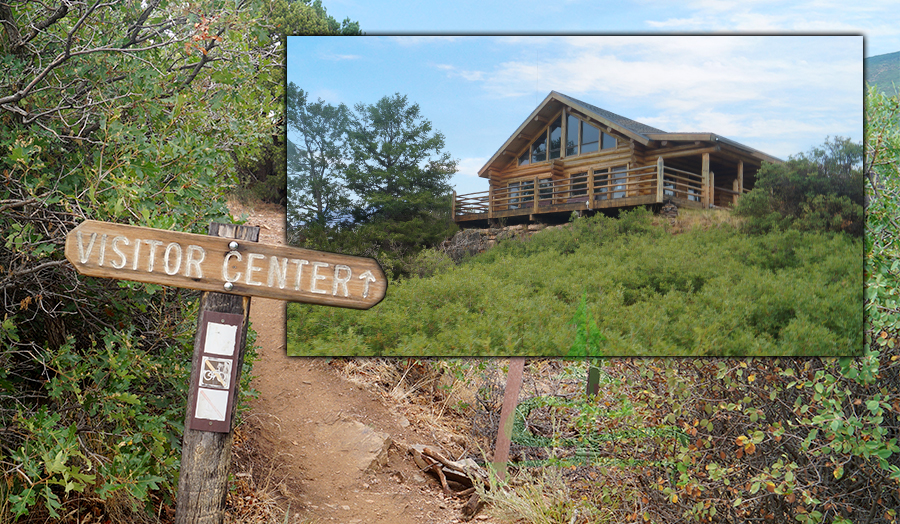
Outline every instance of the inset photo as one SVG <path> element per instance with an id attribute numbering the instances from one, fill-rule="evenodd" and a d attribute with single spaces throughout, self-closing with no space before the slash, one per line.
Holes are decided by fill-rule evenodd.
<path id="1" fill-rule="evenodd" d="M 287 53 L 287 241 L 296 247 L 375 259 L 388 279 L 385 299 L 367 311 L 293 303 L 287 306 L 287 352 L 295 356 L 860 356 L 863 348 L 864 119 L 863 36 L 845 35 L 465 36 L 289 37 Z M 320 287 L 333 290 L 323 276 Z"/>

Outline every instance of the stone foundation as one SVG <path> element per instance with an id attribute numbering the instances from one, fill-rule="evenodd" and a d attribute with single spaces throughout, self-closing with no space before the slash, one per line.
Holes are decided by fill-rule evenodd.
<path id="1" fill-rule="evenodd" d="M 568 227 L 568 224 L 549 226 L 542 224 L 522 224 L 510 226 L 475 229 L 468 229 L 462 230 L 441 245 L 442 250 L 448 254 L 456 263 L 466 256 L 474 255 L 485 251 L 495 246 L 499 241 L 511 239 L 523 239 L 539 231 Z"/>

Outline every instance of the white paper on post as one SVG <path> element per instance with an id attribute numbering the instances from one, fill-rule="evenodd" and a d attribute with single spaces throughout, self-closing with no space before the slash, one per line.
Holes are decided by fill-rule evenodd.
<path id="1" fill-rule="evenodd" d="M 217 390 L 202 388 L 198 388 L 198 395 L 195 414 L 195 418 L 219 421 L 224 421 L 226 416 L 229 392 L 226 390 Z"/>
<path id="2" fill-rule="evenodd" d="M 237 330 L 238 326 L 234 325 L 209 322 L 207 325 L 206 337 L 204 347 L 204 353 L 229 356 L 233 356 L 235 351 Z"/>

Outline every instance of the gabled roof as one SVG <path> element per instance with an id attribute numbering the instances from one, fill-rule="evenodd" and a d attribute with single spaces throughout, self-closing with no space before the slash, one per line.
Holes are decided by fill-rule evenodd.
<path id="1" fill-rule="evenodd" d="M 593 105 L 581 101 L 564 94 L 554 91 L 550 94 L 556 94 L 561 98 L 571 102 L 571 106 L 577 109 L 581 108 L 585 112 L 590 113 L 601 118 L 617 124 L 637 134 L 644 135 L 651 133 L 666 133 L 664 131 L 622 116 L 616 114 Z"/>
<path id="2" fill-rule="evenodd" d="M 531 142 L 536 136 L 564 106 L 591 119 L 605 127 L 604 131 L 613 130 L 645 146 L 655 141 L 680 141 L 684 140 L 721 141 L 744 151 L 761 160 L 780 163 L 779 159 L 712 133 L 670 133 L 622 116 L 555 91 L 551 91 L 543 101 L 515 131 L 479 171 L 479 176 L 486 177 L 490 167 L 503 157 L 508 161 Z"/>
<path id="3" fill-rule="evenodd" d="M 548 122 L 563 106 L 567 106 L 579 112 L 601 124 L 645 145 L 649 144 L 651 140 L 645 135 L 649 133 L 665 133 L 663 131 L 586 103 L 556 91 L 552 91 L 479 171 L 479 176 L 484 176 L 489 167 L 502 156 L 513 156 L 518 151 L 525 147 Z"/>

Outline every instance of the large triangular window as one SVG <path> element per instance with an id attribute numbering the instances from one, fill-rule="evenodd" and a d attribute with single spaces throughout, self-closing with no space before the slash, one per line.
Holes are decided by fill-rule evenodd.
<path id="1" fill-rule="evenodd" d="M 614 149 L 617 145 L 616 138 L 602 131 L 597 127 L 567 112 L 561 114 L 540 133 L 535 139 L 519 156 L 517 162 L 519 166 L 565 157 L 576 156 L 597 151 L 601 149 Z M 562 124 L 564 118 L 566 120 L 565 133 Z M 565 147 L 562 146 L 565 139 Z"/>
<path id="2" fill-rule="evenodd" d="M 566 156 L 575 156 L 597 151 L 600 149 L 614 149 L 617 145 L 616 138 L 602 131 L 597 127 L 571 114 L 567 114 L 567 123 Z"/>

